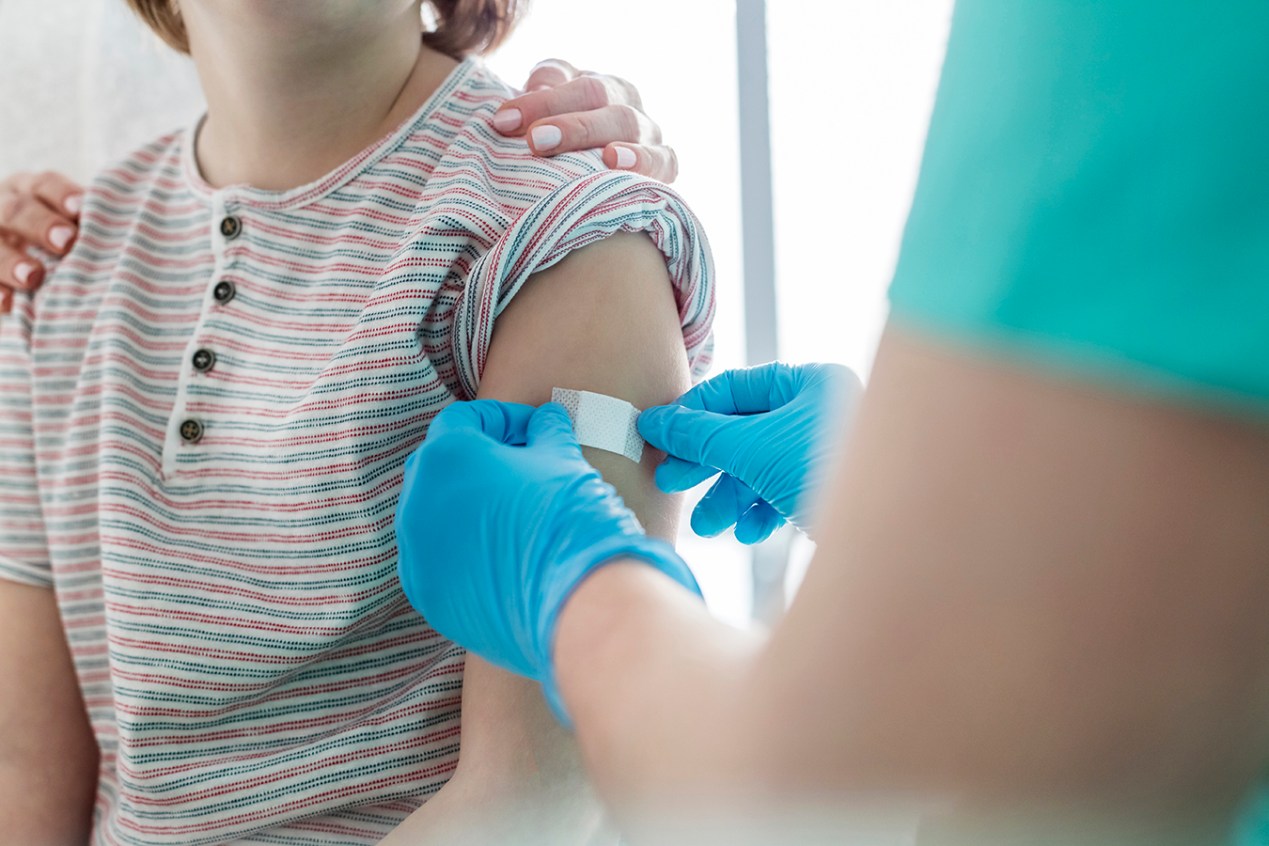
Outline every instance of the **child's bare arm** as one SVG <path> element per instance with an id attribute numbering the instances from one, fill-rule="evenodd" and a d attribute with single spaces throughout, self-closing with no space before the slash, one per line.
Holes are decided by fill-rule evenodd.
<path id="1" fill-rule="evenodd" d="M 0 837 L 4 842 L 59 845 L 87 843 L 97 780 L 98 752 L 79 689 L 52 590 L 0 580 Z"/>
<path id="2" fill-rule="evenodd" d="M 480 397 L 536 404 L 549 401 L 552 386 L 588 390 L 623 398 L 639 408 L 671 401 L 690 385 L 676 303 L 661 252 L 645 235 L 620 234 L 576 252 L 557 265 L 534 276 L 498 319 L 480 389 Z M 538 686 L 469 656 L 464 689 L 462 749 L 458 770 L 451 783 L 388 841 L 412 842 L 450 824 L 438 817 L 475 813 L 469 822 L 484 827 L 498 807 L 517 817 L 530 813 L 535 831 L 548 824 L 554 829 L 542 842 L 581 842 L 597 816 L 573 738 L 550 715 Z M 649 532 L 673 540 L 678 521 L 677 502 L 656 490 L 652 474 L 662 455 L 647 447 L 641 465 L 614 454 L 587 449 L 587 457 L 616 488 Z"/>

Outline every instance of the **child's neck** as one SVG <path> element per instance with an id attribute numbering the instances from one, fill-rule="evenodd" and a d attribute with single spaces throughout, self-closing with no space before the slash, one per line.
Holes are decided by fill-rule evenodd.
<path id="1" fill-rule="evenodd" d="M 194 58 L 209 107 L 197 144 L 198 163 L 205 179 L 214 186 L 245 184 L 268 190 L 285 190 L 320 178 L 395 128 L 424 102 L 453 68 L 456 61 L 422 46 L 418 8 L 407 3 L 401 12 L 383 16 L 367 15 L 350 21 L 245 19 L 206 11 L 200 3 L 184 3 L 183 11 Z M 364 11 L 365 4 L 348 4 Z"/>

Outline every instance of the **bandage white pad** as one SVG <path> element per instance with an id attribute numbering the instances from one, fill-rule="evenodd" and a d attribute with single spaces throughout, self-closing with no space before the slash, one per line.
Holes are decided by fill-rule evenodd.
<path id="1" fill-rule="evenodd" d="M 553 388 L 552 401 L 560 404 L 567 410 L 579 442 L 584 446 L 600 449 L 622 455 L 637 463 L 641 460 L 644 443 L 637 430 L 638 409 L 624 400 L 592 392 Z"/>

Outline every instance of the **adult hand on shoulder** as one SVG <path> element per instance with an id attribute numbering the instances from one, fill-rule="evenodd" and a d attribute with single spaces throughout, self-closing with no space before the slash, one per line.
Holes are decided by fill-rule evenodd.
<path id="1" fill-rule="evenodd" d="M 679 170 L 674 149 L 663 144 L 661 128 L 644 113 L 640 94 L 632 84 L 618 77 L 578 70 L 564 60 L 550 59 L 537 65 L 525 85 L 526 94 L 503 103 L 494 117 L 495 128 L 506 135 L 527 136 L 532 149 L 537 155 L 549 156 L 572 151 L 603 148 L 603 160 L 609 168 L 632 171 L 668 183 L 676 179 Z"/>
<path id="2" fill-rule="evenodd" d="M 452 404 L 436 417 L 422 446 L 407 461 L 396 518 L 400 579 L 407 598 L 438 632 L 493 663 L 542 683 L 557 714 L 563 715 L 551 668 L 551 654 L 558 613 L 577 585 L 599 566 L 621 559 L 642 559 L 699 595 L 694 577 L 668 543 L 648 536 L 614 490 L 584 458 L 564 407 L 551 403 L 540 408 L 488 400 Z"/>
<path id="3" fill-rule="evenodd" d="M 38 174 L 19 173 L 0 180 L 0 314 L 11 310 L 14 291 L 33 292 L 44 280 L 45 266 L 30 250 L 33 246 L 57 256 L 65 255 L 78 235 L 78 221 L 83 192 L 82 188 L 61 174 L 46 172 Z"/>
<path id="4" fill-rule="evenodd" d="M 697 505 L 691 517 L 692 529 L 702 536 L 716 536 L 735 524 L 735 538 L 750 545 L 766 539 L 787 521 L 810 533 L 810 503 L 830 460 L 834 423 L 862 388 L 857 376 L 846 367 L 832 364 L 789 365 L 777 362 L 752 368 L 727 371 L 693 388 L 673 404 L 651 408 L 642 413 L 637 424 L 642 438 L 670 455 L 657 469 L 656 482 L 665 493 L 687 491 L 721 471 L 722 475 Z"/>

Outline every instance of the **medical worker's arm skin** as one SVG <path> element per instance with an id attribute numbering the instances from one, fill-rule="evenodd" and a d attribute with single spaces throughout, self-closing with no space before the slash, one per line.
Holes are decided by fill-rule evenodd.
<path id="1" fill-rule="evenodd" d="M 78 685 L 52 590 L 0 580 L 0 842 L 57 846 L 87 843 L 97 782 L 98 752 Z"/>
<path id="2" fill-rule="evenodd" d="M 1269 565 L 1269 426 L 1074 382 L 968 351 L 893 324 L 882 342 L 871 382 L 825 505 L 816 556 L 792 608 L 766 645 L 730 633 L 661 575 L 634 563 L 604 569 L 583 583 L 561 612 L 555 655 L 559 682 L 597 786 L 619 802 L 661 791 L 680 802 L 705 790 L 864 791 L 875 788 L 954 789 L 981 800 L 1038 797 L 1140 802 L 1175 815 L 1235 801 L 1269 754 Z"/>
<path id="3" fill-rule="evenodd" d="M 673 400 L 691 384 L 676 304 L 663 255 L 645 235 L 619 234 L 578 251 L 530 279 L 498 319 L 479 391 L 480 397 L 534 404 L 548 402 L 553 386 L 590 390 L 622 398 L 641 408 Z M 553 814 L 532 813 L 534 819 L 559 828 L 560 840 L 592 824 L 596 815 L 573 737 L 550 714 L 538 684 L 516 677 L 469 654 L 464 685 L 462 748 L 457 772 L 441 794 L 450 808 L 475 809 L 487 825 L 491 807 L 511 808 L 516 800 L 530 807 L 550 802 Z M 678 522 L 677 500 L 656 490 L 652 474 L 664 454 L 646 448 L 641 465 L 607 452 L 585 449 L 586 456 L 614 486 L 650 533 L 673 540 Z M 417 826 L 451 826 L 441 813 L 424 819 L 430 803 L 400 829 L 400 836 L 419 837 Z"/>

